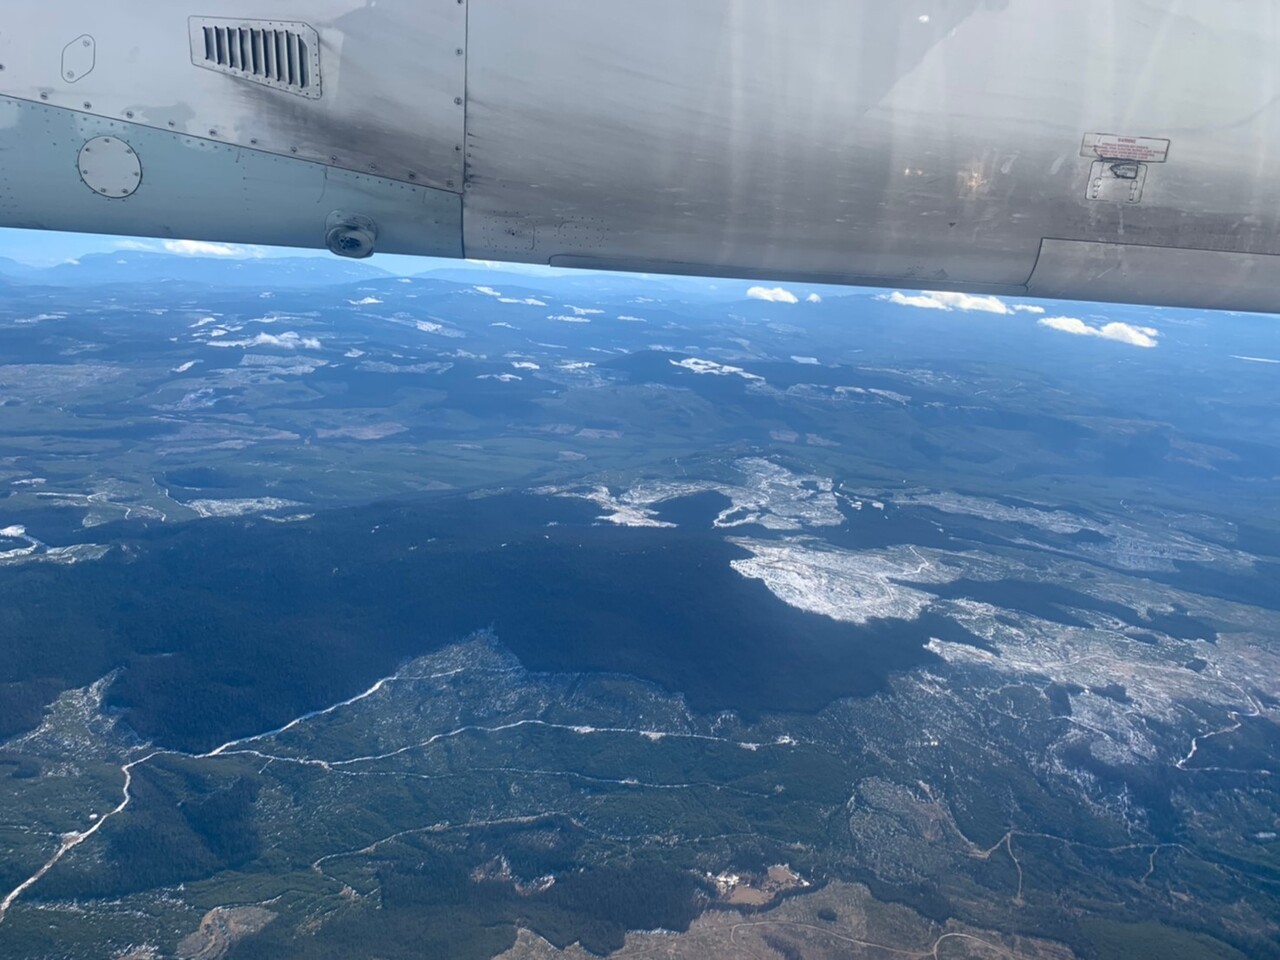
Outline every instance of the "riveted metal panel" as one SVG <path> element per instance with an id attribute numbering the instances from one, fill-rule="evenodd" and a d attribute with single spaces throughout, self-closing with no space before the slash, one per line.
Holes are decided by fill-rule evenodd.
<path id="1" fill-rule="evenodd" d="M 460 190 L 464 122 L 466 5 L 455 0 L 277 0 L 266 6 L 258 0 L 220 0 L 213 8 L 150 0 L 98 0 L 67 5 L 57 16 L 22 16 L 21 27 L 0 32 L 0 93 L 174 132 L 448 190 Z M 317 49 L 311 52 L 322 70 L 323 95 L 315 99 L 192 63 L 190 14 L 206 15 L 228 25 L 269 18 L 274 21 L 304 23 L 316 33 Z M 67 44 L 92 39 L 92 71 L 63 66 Z"/>
<path id="2" fill-rule="evenodd" d="M 4 225 L 29 228 L 226 241 L 270 245 L 324 247 L 329 215 L 335 210 L 349 211 L 376 223 L 378 251 L 436 256 L 461 257 L 461 202 L 457 194 L 297 159 L 9 98 L 0 99 L 0 220 Z M 83 144 L 92 144 L 108 137 L 115 148 L 127 145 L 143 173 L 136 188 L 128 193 L 99 194 L 84 184 L 78 160 Z"/>

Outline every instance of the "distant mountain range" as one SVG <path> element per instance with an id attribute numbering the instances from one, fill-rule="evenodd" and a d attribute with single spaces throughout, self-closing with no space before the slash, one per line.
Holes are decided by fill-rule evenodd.
<path id="1" fill-rule="evenodd" d="M 535 273 L 527 272 L 518 268 L 504 269 L 503 265 L 490 266 L 461 260 L 456 266 L 433 269 L 414 275 L 417 279 L 437 280 L 472 285 L 505 284 L 531 290 L 557 294 L 632 295 L 640 287 L 653 296 L 684 298 L 703 298 L 714 292 L 716 283 L 723 288 L 739 288 L 745 292 L 748 282 L 731 280 L 719 281 L 698 277 L 691 277 L 581 270 Z"/>
<path id="2" fill-rule="evenodd" d="M 389 279 L 393 274 L 367 263 L 334 257 L 307 257 L 237 258 L 188 256 L 144 251 L 118 251 L 91 254 L 50 267 L 32 267 L 7 258 L 0 258 L 0 278 L 22 282 L 60 286 L 83 286 L 116 283 L 192 283 L 244 287 L 311 287 Z"/>
<path id="3" fill-rule="evenodd" d="M 182 283 L 246 288 L 309 288 L 393 279 L 396 275 L 371 263 L 328 256 L 292 256 L 249 258 L 180 255 L 160 252 L 126 250 L 91 254 L 49 267 L 32 266 L 0 256 L 0 281 L 67 287 L 98 286 L 105 284 Z M 470 261 L 459 261 L 454 265 L 425 270 L 412 278 L 470 285 L 518 287 L 526 291 L 570 295 L 627 296 L 642 288 L 651 296 L 680 299 L 724 299 L 725 290 L 747 287 L 745 281 L 709 281 L 702 278 L 585 271 L 536 272 Z"/>

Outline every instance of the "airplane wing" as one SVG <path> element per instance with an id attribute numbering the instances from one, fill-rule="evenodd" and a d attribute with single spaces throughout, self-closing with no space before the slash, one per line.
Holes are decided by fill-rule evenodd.
<path id="1" fill-rule="evenodd" d="M 1280 287 L 1280 66 L 1280 23 L 1269 0 L 919 0 L 908 4 L 871 0 L 539 0 L 222 0 L 200 5 L 149 0 L 66 0 L 47 12 L 26 5 L 0 32 L 0 225 L 321 248 L 349 257 L 386 252 L 658 272 L 786 279 L 1269 311 Z"/>

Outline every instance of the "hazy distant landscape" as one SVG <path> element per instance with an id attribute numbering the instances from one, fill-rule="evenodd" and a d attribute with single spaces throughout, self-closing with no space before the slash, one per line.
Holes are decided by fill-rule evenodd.
<path id="1" fill-rule="evenodd" d="M 0 953 L 31 958 L 646 957 L 1223 958 L 1280 956 L 1280 647 L 1280 328 L 1273 317 L 643 276 L 517 274 L 475 263 L 404 278 L 362 263 L 303 258 L 225 260 L 121 250 L 43 269 L 0 261 Z"/>

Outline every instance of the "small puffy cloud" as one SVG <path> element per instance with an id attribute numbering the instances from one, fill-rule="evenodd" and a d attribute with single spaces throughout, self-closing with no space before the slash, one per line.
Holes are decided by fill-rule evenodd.
<path id="1" fill-rule="evenodd" d="M 1016 304 L 1013 309 L 1020 312 L 1024 312 L 1036 314 L 1045 314 L 1045 308 L 1037 305 L 1023 304 Z"/>
<path id="2" fill-rule="evenodd" d="M 887 296 L 878 296 L 877 299 L 882 299 L 898 305 L 909 306 L 927 309 L 949 310 L 949 308 L 929 294 L 907 295 L 899 291 L 895 291 Z"/>
<path id="3" fill-rule="evenodd" d="M 1097 337 L 1144 348 L 1152 348 L 1157 346 L 1158 329 L 1150 327 L 1139 327 L 1121 322 L 1109 322 L 1100 326 L 1093 326 L 1078 318 L 1061 316 L 1043 318 L 1037 321 L 1040 325 L 1062 332 L 1083 336 Z"/>
<path id="4" fill-rule="evenodd" d="M 183 239 L 162 241 L 163 249 L 170 253 L 186 256 L 241 257 L 258 256 L 257 252 L 252 249 L 238 245 Z"/>
<path id="5" fill-rule="evenodd" d="M 1110 322 L 1101 326 L 1099 335 L 1103 338 L 1109 339 L 1139 347 L 1149 348 L 1157 346 L 1157 338 L 1160 334 L 1156 328 L 1148 327 L 1138 327 L 1122 322 Z"/>
<path id="6" fill-rule="evenodd" d="M 752 286 L 747 291 L 747 298 L 757 299 L 769 302 L 794 304 L 799 302 L 796 295 L 782 287 L 767 288 L 762 286 Z"/>
<path id="7" fill-rule="evenodd" d="M 818 303 L 822 302 L 822 298 L 819 294 L 815 293 L 811 293 L 804 299 L 810 303 Z"/>
<path id="8" fill-rule="evenodd" d="M 897 290 L 888 295 L 877 297 L 899 305 L 948 311 L 957 310 L 968 312 L 974 311 L 998 314 L 1009 314 L 1013 312 L 1012 308 L 997 297 L 988 295 L 976 295 L 947 291 L 937 291 L 923 292 L 917 295 L 907 295 Z"/>
<path id="9" fill-rule="evenodd" d="M 373 296 L 366 296 L 357 300 L 352 300 L 348 299 L 347 302 L 352 305 L 371 305 L 384 303 L 381 299 Z"/>

